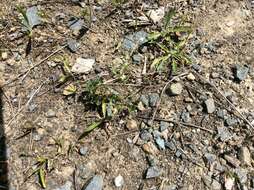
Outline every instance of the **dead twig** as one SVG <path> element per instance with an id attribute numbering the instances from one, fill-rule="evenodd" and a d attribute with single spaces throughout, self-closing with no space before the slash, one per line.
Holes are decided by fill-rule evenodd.
<path id="1" fill-rule="evenodd" d="M 198 129 L 208 132 L 212 134 L 214 133 L 212 130 L 204 128 L 200 126 L 194 124 L 182 122 L 177 121 L 168 119 L 158 118 L 154 118 L 154 121 L 162 121 L 169 122 L 173 123 L 177 125 L 182 125 Z M 149 117 L 138 116 L 138 118 L 145 119 L 152 119 Z"/>
<path id="2" fill-rule="evenodd" d="M 56 50 L 40 61 L 36 64 L 27 69 L 23 72 L 21 73 L 13 79 L 10 80 L 3 84 L 2 87 L 4 87 L 14 82 L 19 79 L 19 78 L 23 76 L 27 76 L 32 70 L 40 65 L 54 55 L 66 47 L 68 45 L 64 45 L 62 46 Z M 24 80 L 24 77 L 21 79 Z"/>
<path id="3" fill-rule="evenodd" d="M 206 83 L 208 84 L 215 89 L 218 93 L 218 94 L 222 96 L 226 101 L 239 115 L 235 114 L 235 115 L 247 123 L 250 127 L 254 128 L 254 127 L 249 120 L 245 118 L 243 114 L 233 105 L 235 104 L 232 104 L 218 88 L 213 84 L 207 80 L 202 76 L 196 72 L 194 71 L 195 74 L 202 80 Z"/>
<path id="4" fill-rule="evenodd" d="M 38 94 L 40 90 L 45 83 L 45 82 L 43 83 L 34 91 L 25 105 L 19 108 L 19 109 L 10 120 L 7 124 L 8 127 L 15 119 L 24 109 L 25 108 L 28 106 L 36 94 Z"/>

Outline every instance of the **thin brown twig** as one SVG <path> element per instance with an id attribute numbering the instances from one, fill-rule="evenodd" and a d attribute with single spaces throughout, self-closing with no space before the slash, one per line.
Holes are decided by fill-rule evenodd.
<path id="1" fill-rule="evenodd" d="M 218 94 L 222 96 L 226 101 L 239 115 L 239 117 L 236 113 L 235 115 L 247 123 L 250 127 L 254 128 L 254 127 L 249 120 L 245 118 L 243 114 L 233 105 L 235 104 L 232 104 L 218 88 L 213 84 L 207 80 L 202 76 L 196 72 L 194 71 L 195 74 L 202 80 L 208 84 L 215 89 L 218 93 Z"/>
<path id="2" fill-rule="evenodd" d="M 68 45 L 64 45 L 62 46 L 56 50 L 40 61 L 36 64 L 27 69 L 23 72 L 21 73 L 13 79 L 10 80 L 3 84 L 2 87 L 4 87 L 14 82 L 24 75 L 27 76 L 32 70 L 40 65 L 54 55 L 66 47 Z M 24 76 L 22 79 L 24 80 Z"/>
<path id="3" fill-rule="evenodd" d="M 28 106 L 34 97 L 40 90 L 45 83 L 45 82 L 41 84 L 33 93 L 30 97 L 29 99 L 24 106 L 20 107 L 19 109 L 10 120 L 7 124 L 8 127 L 14 120 L 23 110 L 24 108 Z"/>
<path id="4" fill-rule="evenodd" d="M 166 90 L 169 84 L 175 80 L 176 79 L 183 76 L 187 75 L 187 73 L 183 73 L 179 75 L 174 77 L 166 83 L 162 90 L 158 101 L 156 105 L 156 107 L 153 113 L 152 119 L 151 120 L 151 124 L 152 124 L 156 116 L 158 110 L 161 103 L 162 97 Z"/>
<path id="5" fill-rule="evenodd" d="M 200 126 L 194 124 L 182 122 L 177 121 L 168 119 L 158 118 L 154 118 L 154 121 L 162 121 L 169 122 L 179 125 L 189 126 L 190 127 L 195 128 L 208 132 L 212 134 L 214 133 L 212 130 L 204 128 Z M 145 119 L 151 119 L 151 117 L 148 117 L 138 116 L 138 118 Z"/>

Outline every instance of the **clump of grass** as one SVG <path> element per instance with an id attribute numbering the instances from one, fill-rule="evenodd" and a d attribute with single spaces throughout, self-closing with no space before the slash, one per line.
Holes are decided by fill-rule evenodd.
<path id="1" fill-rule="evenodd" d="M 148 39 L 149 43 L 156 46 L 156 50 L 160 55 L 152 61 L 151 68 L 155 68 L 157 70 L 163 70 L 166 66 L 170 64 L 173 73 L 176 72 L 177 68 L 180 64 L 187 64 L 191 63 L 191 61 L 188 55 L 185 51 L 185 46 L 190 34 L 192 30 L 190 26 L 185 26 L 183 22 L 181 21 L 177 23 L 179 24 L 174 24 L 172 23 L 172 19 L 175 15 L 177 13 L 173 10 L 169 10 L 165 15 L 164 21 L 164 25 L 161 31 L 155 31 L 149 34 Z"/>

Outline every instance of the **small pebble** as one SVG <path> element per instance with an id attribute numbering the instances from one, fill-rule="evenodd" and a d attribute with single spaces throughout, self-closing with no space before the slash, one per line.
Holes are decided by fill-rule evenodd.
<path id="1" fill-rule="evenodd" d="M 6 52 L 2 52 L 1 55 L 2 60 L 4 61 L 8 59 L 8 53 Z"/>
<path id="2" fill-rule="evenodd" d="M 128 130 L 132 131 L 133 130 L 137 130 L 138 129 L 138 125 L 136 121 L 132 119 L 129 119 L 127 122 L 126 126 Z"/>
<path id="3" fill-rule="evenodd" d="M 214 100 L 211 98 L 210 98 L 206 100 L 205 103 L 205 107 L 208 114 L 210 114 L 214 112 L 216 110 Z"/>
<path id="4" fill-rule="evenodd" d="M 147 153 L 154 155 L 158 154 L 159 150 L 157 148 L 152 142 L 148 142 L 148 143 L 143 144 L 142 149 Z"/>
<path id="5" fill-rule="evenodd" d="M 48 118 L 52 118 L 57 116 L 56 115 L 55 111 L 54 111 L 51 109 L 49 109 L 46 114 L 47 119 Z"/>
<path id="6" fill-rule="evenodd" d="M 191 73 L 187 75 L 187 79 L 191 81 L 194 81 L 195 80 L 195 76 Z"/>
<path id="7" fill-rule="evenodd" d="M 240 161 L 244 164 L 243 165 L 251 166 L 252 162 L 251 154 L 248 148 L 249 147 L 241 147 L 238 154 L 239 156 Z"/>
<path id="8" fill-rule="evenodd" d="M 80 155 L 85 156 L 86 155 L 88 151 L 88 147 L 81 147 L 79 150 Z"/>
<path id="9" fill-rule="evenodd" d="M 249 69 L 247 66 L 241 65 L 236 65 L 235 71 L 236 69 L 235 77 L 238 81 L 242 81 L 246 79 L 247 75 L 248 75 Z"/>
<path id="10" fill-rule="evenodd" d="M 75 40 L 71 39 L 67 41 L 67 45 L 70 51 L 74 53 L 77 52 L 78 48 L 79 50 L 80 44 Z"/>
<path id="11" fill-rule="evenodd" d="M 82 190 L 102 190 L 103 188 L 103 177 L 99 175 L 95 175 L 90 181 L 87 186 L 82 188 Z"/>
<path id="12" fill-rule="evenodd" d="M 182 93 L 183 87 L 180 83 L 173 83 L 175 84 L 171 84 L 170 87 L 169 91 L 170 95 L 177 96 L 175 95 L 180 95 Z"/>
<path id="13" fill-rule="evenodd" d="M 124 185 L 124 178 L 120 175 L 119 175 L 114 179 L 114 183 L 116 187 L 120 187 Z"/>

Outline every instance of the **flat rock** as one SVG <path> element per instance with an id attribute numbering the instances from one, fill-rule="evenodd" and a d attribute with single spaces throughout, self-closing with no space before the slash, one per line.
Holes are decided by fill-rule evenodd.
<path id="1" fill-rule="evenodd" d="M 133 50 L 140 46 L 141 45 L 147 42 L 147 39 L 148 33 L 147 33 L 144 31 L 138 31 L 138 32 L 125 36 L 124 40 L 123 41 L 122 47 L 127 50 Z"/>
<path id="2" fill-rule="evenodd" d="M 224 159 L 230 164 L 236 168 L 240 166 L 241 162 L 235 157 L 228 155 L 224 155 Z"/>
<path id="3" fill-rule="evenodd" d="M 213 99 L 211 98 L 210 98 L 206 100 L 205 103 L 205 108 L 208 114 L 210 114 L 214 112 L 216 108 L 215 109 L 215 104 Z"/>
<path id="4" fill-rule="evenodd" d="M 72 67 L 71 71 L 74 73 L 79 74 L 87 73 L 93 69 L 93 65 L 95 64 L 95 59 L 91 58 L 86 59 L 84 58 L 78 57 L 80 58 L 77 58 L 76 62 Z"/>
<path id="5" fill-rule="evenodd" d="M 252 160 L 250 152 L 248 148 L 249 147 L 241 147 L 238 154 L 239 156 L 240 161 L 244 164 L 242 165 L 246 165 L 251 166 Z"/>
<path id="6" fill-rule="evenodd" d="M 28 8 L 26 12 L 26 14 L 29 24 L 32 28 L 37 25 L 41 24 L 41 19 L 38 14 L 38 10 L 36 6 L 35 6 Z"/>
<path id="7" fill-rule="evenodd" d="M 87 186 L 82 188 L 82 190 L 102 190 L 103 188 L 103 177 L 100 175 L 95 175 L 90 181 Z"/>
<path id="8" fill-rule="evenodd" d="M 160 97 L 159 98 L 159 94 L 155 93 L 150 93 L 152 94 L 149 94 L 148 98 L 149 96 L 149 104 L 151 107 L 155 107 L 156 106 L 158 102 Z"/>
<path id="9" fill-rule="evenodd" d="M 160 168 L 159 168 L 156 166 L 151 166 L 153 167 L 149 167 L 147 170 L 146 175 L 146 179 L 149 179 L 159 177 L 161 175 L 161 171 Z"/>
<path id="10" fill-rule="evenodd" d="M 158 136 L 158 137 L 155 138 L 155 141 L 157 145 L 160 150 L 164 150 L 165 148 L 165 142 L 163 138 L 162 140 L 162 138 Z"/>

